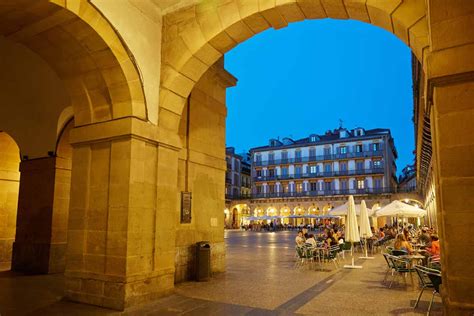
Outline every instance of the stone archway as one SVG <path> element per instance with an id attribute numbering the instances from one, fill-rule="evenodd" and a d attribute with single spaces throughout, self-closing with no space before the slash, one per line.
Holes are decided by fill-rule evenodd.
<path id="1" fill-rule="evenodd" d="M 147 114 L 140 78 L 132 57 L 124 44 L 104 17 L 87 1 L 66 1 L 29 0 L 20 2 L 12 1 L 0 4 L 0 16 L 2 20 L 0 31 L 7 41 L 26 47 L 45 60 L 63 81 L 69 94 L 74 111 L 77 126 L 130 116 L 146 120 Z"/>
<path id="2" fill-rule="evenodd" d="M 276 29 L 284 27 L 289 23 L 311 19 L 328 18 L 345 19 L 349 18 L 369 23 L 383 28 L 393 33 L 409 46 L 420 61 L 424 64 L 425 53 L 429 45 L 425 2 L 421 0 L 407 1 L 398 0 L 380 1 L 371 0 L 367 1 L 349 0 L 302 1 L 292 0 L 281 3 L 273 1 L 263 3 L 234 0 L 219 4 L 215 2 L 203 2 L 166 15 L 164 21 L 163 65 L 162 70 L 159 121 L 160 125 L 177 132 L 181 114 L 187 99 L 196 83 L 207 70 L 227 52 L 240 43 L 257 34 L 271 27 Z"/>

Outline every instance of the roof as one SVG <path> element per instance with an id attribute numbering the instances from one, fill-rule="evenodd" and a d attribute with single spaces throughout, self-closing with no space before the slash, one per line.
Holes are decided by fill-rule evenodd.
<path id="1" fill-rule="evenodd" d="M 354 136 L 353 130 L 348 130 L 341 128 L 339 128 L 332 131 L 328 131 L 322 135 L 316 134 L 312 134 L 308 137 L 296 140 L 295 139 L 293 144 L 285 145 L 284 144 L 275 146 L 262 146 L 251 148 L 249 152 L 264 151 L 278 149 L 296 148 L 299 147 L 313 145 L 319 145 L 337 142 L 344 142 L 362 140 L 367 139 L 371 139 L 375 137 L 383 135 L 387 135 L 391 136 L 390 129 L 380 128 L 365 130 L 365 134 L 362 136 Z M 339 132 L 341 131 L 346 131 L 348 136 L 340 139 Z M 310 141 L 310 136 L 317 136 L 317 141 Z"/>

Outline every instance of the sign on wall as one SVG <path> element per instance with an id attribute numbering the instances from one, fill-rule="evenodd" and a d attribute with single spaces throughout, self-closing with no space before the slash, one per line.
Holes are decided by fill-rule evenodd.
<path id="1" fill-rule="evenodd" d="M 181 192 L 181 223 L 191 223 L 191 206 L 192 196 L 191 192 Z"/>

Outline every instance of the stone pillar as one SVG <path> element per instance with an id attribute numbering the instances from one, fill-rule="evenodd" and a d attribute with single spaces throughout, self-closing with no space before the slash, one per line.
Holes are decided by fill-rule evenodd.
<path id="1" fill-rule="evenodd" d="M 4 132 L 0 132 L 0 270 L 9 270 L 11 266 L 12 248 L 15 236 L 18 197 L 19 183 L 19 170 L 20 156 L 18 147 L 13 140 Z"/>
<path id="2" fill-rule="evenodd" d="M 65 265 L 65 256 L 67 240 L 67 229 L 69 194 L 71 168 L 70 160 L 57 157 L 49 157 L 38 159 L 22 161 L 20 165 L 20 184 L 17 223 L 16 236 L 13 248 L 12 270 L 29 273 L 59 273 L 64 271 Z"/>
<path id="3" fill-rule="evenodd" d="M 223 60 L 220 60 L 203 75 L 194 88 L 190 96 L 188 105 L 184 110 L 181 118 L 180 133 L 183 145 L 179 158 L 179 190 L 192 192 L 192 223 L 178 223 L 176 234 L 176 265 L 175 282 L 180 282 L 194 278 L 195 243 L 199 241 L 209 241 L 211 245 L 211 266 L 212 272 L 225 272 L 224 216 L 225 202 L 225 173 L 226 169 L 225 152 L 225 122 L 227 111 L 225 103 L 226 99 L 226 88 L 235 84 L 235 78 L 224 70 Z"/>
<path id="4" fill-rule="evenodd" d="M 126 118 L 77 128 L 71 131 L 71 143 L 73 147 L 73 159 L 66 273 L 66 294 L 69 299 L 84 303 L 122 310 L 126 307 L 159 297 L 172 291 L 174 284 L 174 231 L 177 219 L 177 168 L 179 140 L 159 131 L 156 126 L 134 118 Z"/>
<path id="5" fill-rule="evenodd" d="M 446 315 L 468 313 L 474 312 L 474 268 L 469 257 L 466 253 L 472 248 L 474 241 L 473 229 L 474 225 L 474 165 L 473 161 L 474 153 L 474 76 L 470 82 L 459 82 L 440 87 L 434 87 L 434 105 L 431 115 L 433 134 L 435 177 L 437 192 L 438 225 L 440 229 L 441 240 L 443 281 L 442 292 Z"/>
<path id="6" fill-rule="evenodd" d="M 428 0 L 430 37 L 431 47 L 426 59 L 428 84 L 427 94 L 431 111 L 430 115 L 431 121 L 433 149 L 433 168 L 435 181 L 438 224 L 440 232 L 443 285 L 442 289 L 443 303 L 446 315 L 472 314 L 474 310 L 474 268 L 468 255 L 474 243 L 474 166 L 473 162 L 474 152 L 474 58 L 474 38 L 472 30 L 474 26 L 474 1 L 458 1 Z"/>

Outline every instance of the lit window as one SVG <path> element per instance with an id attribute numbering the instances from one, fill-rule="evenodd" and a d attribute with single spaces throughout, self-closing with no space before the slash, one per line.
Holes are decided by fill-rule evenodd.
<path id="1" fill-rule="evenodd" d="M 315 173 L 317 172 L 317 167 L 315 165 L 311 165 L 313 166 L 310 166 L 310 173 L 314 174 Z"/>
<path id="2" fill-rule="evenodd" d="M 360 145 L 356 145 L 356 152 L 359 153 L 363 151 L 363 147 L 362 144 L 358 144 Z"/>
<path id="3" fill-rule="evenodd" d="M 345 146 L 341 146 L 340 149 L 340 153 L 342 154 L 346 154 L 347 152 L 347 147 Z"/>
<path id="4" fill-rule="evenodd" d="M 375 168 L 381 168 L 382 166 L 382 164 L 380 160 L 377 160 L 373 162 L 374 169 Z"/>
<path id="5" fill-rule="evenodd" d="M 365 183 L 365 181 L 363 180 L 357 180 L 357 189 L 364 189 Z"/>

